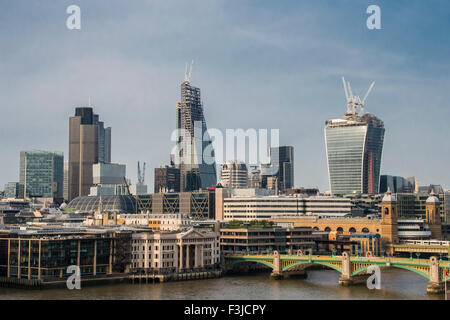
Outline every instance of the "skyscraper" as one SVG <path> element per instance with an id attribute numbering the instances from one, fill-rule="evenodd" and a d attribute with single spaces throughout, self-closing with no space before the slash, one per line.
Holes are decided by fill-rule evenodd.
<path id="1" fill-rule="evenodd" d="M 185 80 L 181 85 L 181 102 L 177 103 L 176 110 L 177 119 L 176 124 L 179 134 L 177 144 L 177 150 L 175 156 L 175 164 L 180 170 L 180 191 L 191 191 L 215 186 L 217 182 L 214 151 L 212 147 L 212 143 L 207 132 L 207 128 L 200 96 L 200 89 L 190 85 L 190 77 L 186 72 Z"/>
<path id="2" fill-rule="evenodd" d="M 294 150 L 293 146 L 281 146 L 279 147 L 270 147 L 270 153 L 271 165 L 277 167 L 278 167 L 278 172 L 274 175 L 277 177 L 278 189 L 281 191 L 285 189 L 289 189 L 293 187 L 294 183 Z"/>
<path id="3" fill-rule="evenodd" d="M 99 121 L 99 116 L 93 113 L 93 108 L 89 107 L 75 109 L 75 116 L 69 118 L 69 168 L 68 191 L 68 202 L 79 196 L 88 195 L 90 188 L 93 184 L 93 164 L 98 163 L 109 163 L 111 159 L 111 128 L 104 128 L 104 123 Z"/>
<path id="4" fill-rule="evenodd" d="M 64 197 L 63 196 L 64 174 L 63 173 L 64 160 L 63 153 L 42 151 L 22 151 L 20 154 L 20 174 L 19 172 L 20 185 L 23 185 L 25 198 L 26 197 L 54 198 L 55 199 Z"/>
<path id="5" fill-rule="evenodd" d="M 246 164 L 242 162 L 236 161 L 229 161 L 224 163 L 221 170 L 221 182 L 223 187 L 232 188 L 247 188 L 248 184 L 248 170 Z"/>
<path id="6" fill-rule="evenodd" d="M 325 134 L 329 179 L 332 194 L 343 194 L 354 193 L 373 194 L 379 191 L 380 170 L 383 144 L 385 131 L 383 122 L 375 116 L 364 112 L 364 104 L 368 94 L 373 86 L 373 83 L 362 102 L 359 97 L 352 95 L 350 85 L 348 82 L 349 91 L 347 91 L 347 83 L 343 79 L 347 100 L 347 111 L 344 117 L 337 119 L 326 121 Z M 357 108 L 361 110 L 357 114 Z"/>

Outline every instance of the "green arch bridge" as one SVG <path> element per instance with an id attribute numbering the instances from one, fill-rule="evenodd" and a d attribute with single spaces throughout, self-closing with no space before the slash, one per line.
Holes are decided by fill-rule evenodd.
<path id="1" fill-rule="evenodd" d="M 276 251 L 270 255 L 228 255 L 224 257 L 225 270 L 232 269 L 235 264 L 254 262 L 264 265 L 272 269 L 271 277 L 277 279 L 283 278 L 292 274 L 304 273 L 306 268 L 312 265 L 321 265 L 335 270 L 342 274 L 338 284 L 345 285 L 350 285 L 356 283 L 361 282 L 361 278 L 368 275 L 368 268 L 372 266 L 396 268 L 405 269 L 416 273 L 426 278 L 429 282 L 427 288 L 427 292 L 432 293 L 442 293 L 444 289 L 444 283 L 450 279 L 450 262 L 440 260 L 434 256 L 429 259 L 398 258 L 396 257 L 365 257 L 349 256 L 346 252 L 342 256 L 312 255 L 301 255 L 301 253 L 297 255 L 280 254 Z"/>

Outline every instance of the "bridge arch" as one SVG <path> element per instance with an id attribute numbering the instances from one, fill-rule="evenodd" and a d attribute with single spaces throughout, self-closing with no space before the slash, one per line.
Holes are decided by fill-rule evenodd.
<path id="1" fill-rule="evenodd" d="M 274 268 L 273 264 L 269 263 L 269 262 L 257 259 L 237 259 L 239 260 L 235 260 L 226 264 L 227 267 L 230 267 L 237 264 L 241 263 L 245 263 L 254 262 L 262 264 L 272 269 Z"/>
<path id="2" fill-rule="evenodd" d="M 352 276 L 362 273 L 362 272 L 367 270 L 369 267 L 373 266 L 377 266 L 380 268 L 396 268 L 403 269 L 414 272 L 415 273 L 424 277 L 429 280 L 430 278 L 428 274 L 422 271 L 409 266 L 397 264 L 391 264 L 390 266 L 382 265 L 374 263 L 375 264 L 370 264 L 363 267 L 352 272 Z"/>
<path id="3" fill-rule="evenodd" d="M 341 268 L 340 268 L 337 266 L 330 263 L 320 261 L 297 261 L 297 262 L 290 264 L 281 269 L 283 270 L 281 271 L 288 271 L 298 266 L 304 265 L 304 268 L 302 269 L 305 269 L 313 265 L 320 265 L 325 266 L 334 270 L 335 270 L 340 273 L 342 272 Z"/>

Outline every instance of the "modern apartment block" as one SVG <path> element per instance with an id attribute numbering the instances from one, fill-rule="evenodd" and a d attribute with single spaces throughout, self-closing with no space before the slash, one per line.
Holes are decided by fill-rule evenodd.
<path id="1" fill-rule="evenodd" d="M 221 178 L 220 182 L 223 187 L 230 188 L 247 188 L 248 184 L 248 170 L 246 164 L 235 160 L 236 161 L 230 161 L 226 162 L 222 165 L 221 174 Z"/>
<path id="2" fill-rule="evenodd" d="M 42 151 L 22 151 L 20 154 L 19 177 L 20 183 L 23 187 L 23 196 L 29 198 L 33 197 L 40 198 L 48 198 L 59 199 L 63 198 L 64 178 L 63 168 L 64 164 L 64 158 L 63 153 Z"/>
<path id="3" fill-rule="evenodd" d="M 200 89 L 191 85 L 187 74 L 185 80 L 181 85 L 181 102 L 177 103 L 176 108 L 176 113 L 177 117 L 176 126 L 179 131 L 179 135 L 177 143 L 177 149 L 174 160 L 176 165 L 180 170 L 180 191 L 192 191 L 214 187 L 217 182 L 215 160 L 214 150 L 212 146 L 212 142 L 208 135 L 203 106 L 201 100 Z"/>
<path id="4" fill-rule="evenodd" d="M 111 128 L 104 128 L 104 123 L 99 121 L 99 116 L 93 113 L 93 108 L 88 107 L 84 108 L 75 108 L 75 116 L 69 118 L 69 167 L 68 190 L 68 202 L 79 196 L 85 196 L 89 194 L 90 188 L 93 184 L 93 164 L 101 162 L 109 163 L 111 159 Z"/>

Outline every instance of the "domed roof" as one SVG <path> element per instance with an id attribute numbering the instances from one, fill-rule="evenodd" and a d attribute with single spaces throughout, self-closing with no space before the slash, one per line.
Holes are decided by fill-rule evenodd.
<path id="1" fill-rule="evenodd" d="M 388 186 L 388 189 L 382 200 L 382 202 L 397 202 L 396 198 L 395 196 L 391 194 L 390 188 Z"/>
<path id="2" fill-rule="evenodd" d="M 436 204 L 440 203 L 440 202 L 439 198 L 435 196 L 434 191 L 433 189 L 430 195 L 426 201 L 426 203 L 436 203 Z"/>
<path id="3" fill-rule="evenodd" d="M 89 212 L 95 212 L 99 210 L 101 204 L 102 211 L 107 212 L 130 213 L 136 213 L 136 198 L 131 195 L 111 195 L 109 196 L 81 196 L 74 199 L 68 204 L 67 208 L 71 208 L 78 211 Z"/>

